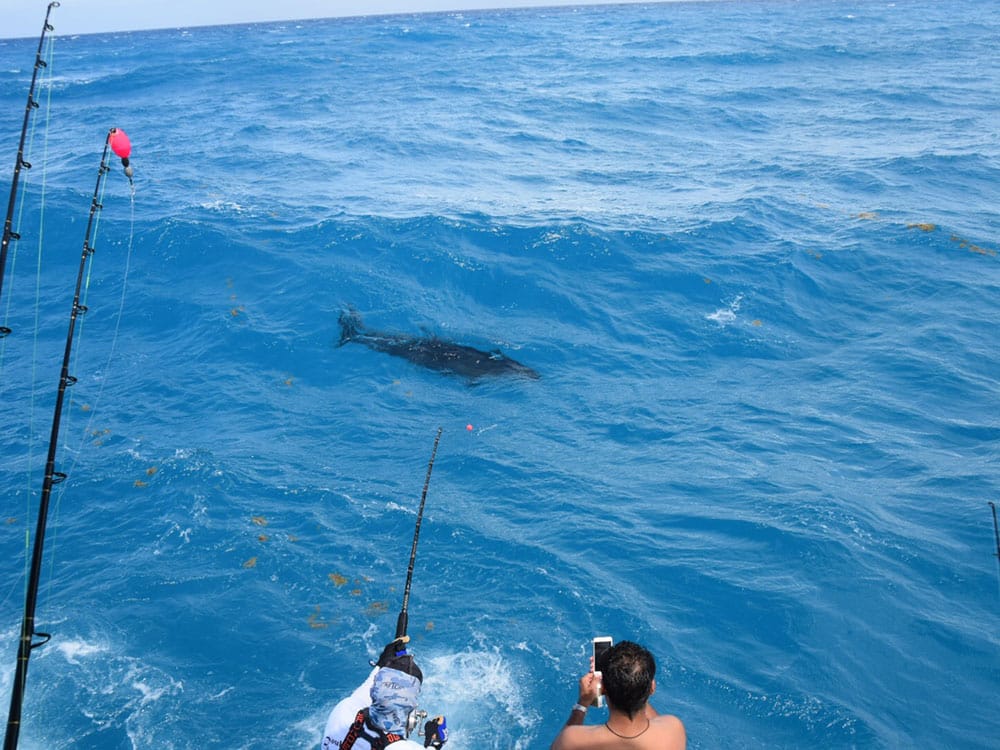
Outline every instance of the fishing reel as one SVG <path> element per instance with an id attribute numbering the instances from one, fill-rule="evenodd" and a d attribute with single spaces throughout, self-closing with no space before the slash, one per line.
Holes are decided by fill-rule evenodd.
<path id="1" fill-rule="evenodd" d="M 410 737 L 416 727 L 427 718 L 427 711 L 418 708 L 411 711 L 407 717 L 406 736 L 408 738 Z M 420 735 L 423 735 L 423 728 L 421 728 Z"/>
<path id="2" fill-rule="evenodd" d="M 417 737 L 424 737 L 424 747 L 441 748 L 447 740 L 448 732 L 445 716 L 435 716 L 430 721 L 426 720 L 428 715 L 427 711 L 418 708 L 410 712 L 407 719 L 406 736 L 408 740 L 418 725 L 423 724 L 417 733 Z"/>

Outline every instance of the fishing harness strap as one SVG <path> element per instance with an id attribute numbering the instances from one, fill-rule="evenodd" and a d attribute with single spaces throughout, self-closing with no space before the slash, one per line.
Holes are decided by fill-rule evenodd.
<path id="1" fill-rule="evenodd" d="M 352 750 L 356 741 L 360 738 L 366 741 L 372 750 L 383 750 L 388 745 L 403 739 L 402 735 L 385 732 L 371 722 L 369 715 L 369 709 L 365 708 L 358 713 L 340 746 L 340 750 Z"/>

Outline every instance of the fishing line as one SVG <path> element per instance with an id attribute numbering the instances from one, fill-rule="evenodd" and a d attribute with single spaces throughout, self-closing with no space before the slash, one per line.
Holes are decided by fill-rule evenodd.
<path id="1" fill-rule="evenodd" d="M 408 621 L 408 605 L 419 536 L 428 488 L 435 458 L 443 428 L 439 427 L 434 443 L 431 457 L 428 465 L 416 522 L 403 598 L 402 607 L 398 617 L 395 638 L 398 639 L 406 636 Z"/>
<path id="2" fill-rule="evenodd" d="M 3 750 L 16 750 L 19 735 L 28 664 L 31 652 L 49 641 L 51 635 L 35 630 L 35 618 L 46 528 L 52 488 L 66 479 L 68 474 L 55 470 L 55 462 L 59 441 L 60 424 L 66 389 L 77 382 L 77 378 L 69 374 L 77 319 L 88 311 L 81 301 L 81 291 L 88 266 L 95 251 L 94 236 L 97 215 L 104 208 L 98 197 L 104 194 L 102 187 L 110 170 L 108 159 L 111 150 L 121 156 L 130 180 L 132 176 L 126 160 L 130 146 L 123 132 L 112 127 L 105 141 L 85 234 L 66 340 L 54 410 L 44 477 L 40 499 L 18 651 L 17 662 L 12 685 L 10 709 Z M 124 139 L 124 144 L 117 138 L 120 134 Z M 127 153 L 121 155 L 119 146 Z M 117 139 L 117 145 L 113 145 L 113 138 Z"/>
<path id="3" fill-rule="evenodd" d="M 39 199 L 38 240 L 39 268 L 36 272 L 36 289 L 35 304 L 36 324 L 33 328 L 34 334 L 34 341 L 37 345 L 37 326 L 38 306 L 40 298 L 40 265 L 46 196 L 48 155 L 48 136 L 50 130 L 54 48 L 55 40 L 50 35 L 46 42 L 45 62 L 43 64 L 43 87 L 46 91 L 43 132 L 43 153 L 41 169 L 41 190 Z M 2 372 L 5 356 L 7 340 L 7 333 L 11 329 L 6 325 L 11 319 L 13 303 L 12 295 L 8 295 L 4 309 L 3 325 L 0 325 L 0 372 Z M 10 229 L 9 234 L 11 239 L 20 239 L 28 196 L 26 189 L 19 192 L 17 213 L 16 230 Z M 36 117 L 32 117 L 27 150 L 28 157 L 32 156 L 38 122 Z M 9 274 L 13 278 L 17 259 L 19 243 L 12 244 L 13 251 L 10 255 Z M 23 187 L 27 188 L 31 173 L 30 168 L 21 180 Z M 5 379 L 0 381 L 0 393 L 2 393 L 6 383 Z M 12 181 L 12 196 L 18 185 Z M 21 159 L 19 163 L 30 163 Z M 38 108 L 37 102 L 31 109 Z M 0 276 L 3 269 L 0 265 Z"/>
<path id="4" fill-rule="evenodd" d="M 40 199 L 38 231 L 40 236 L 44 226 L 45 191 L 48 159 L 47 152 L 49 126 L 51 118 L 51 101 L 53 65 L 54 37 L 48 37 L 46 44 L 45 64 L 43 70 L 43 86 L 46 90 L 45 119 L 43 130 L 42 186 Z M 18 230 L 11 232 L 11 238 L 20 238 L 20 234 L 27 202 L 27 189 L 31 174 L 30 169 L 21 181 L 24 189 L 19 192 L 16 226 Z M 38 125 L 37 118 L 32 117 L 28 138 L 27 155 L 31 157 L 34 149 L 35 133 Z M 19 244 L 14 244 L 10 259 L 9 273 L 13 279 Z M 10 321 L 12 299 L 9 295 L 5 307 L 4 322 Z M 0 346 L 6 347 L 6 335 L 0 335 Z M 9 331 L 5 325 L 4 330 Z"/>
<path id="5" fill-rule="evenodd" d="M 114 318 L 115 323 L 108 355 L 96 396 L 89 408 L 89 417 L 83 431 L 70 468 L 74 468 L 83 445 L 92 427 L 107 381 L 107 376 L 116 353 L 127 293 L 127 289 L 134 246 L 135 228 L 135 190 L 132 171 L 129 162 L 128 156 L 121 156 L 130 187 L 130 225 L 118 311 Z M 84 305 L 89 297 L 93 268 L 92 258 L 87 271 L 84 295 Z M 124 138 L 125 152 L 130 154 L 130 145 L 123 131 L 112 129 L 112 133 Z M 95 218 L 93 241 L 95 247 L 99 232 L 100 216 Z M 103 205 L 106 183 L 101 193 L 100 201 Z M 73 365 L 77 368 L 79 361 L 79 352 Z M 82 319 L 80 326 L 81 339 L 84 328 Z M 74 403 L 75 399 L 71 394 L 70 403 Z M 115 141 L 109 141 L 114 149 Z"/>
<path id="6" fill-rule="evenodd" d="M 10 242 L 20 240 L 20 235 L 13 230 L 13 216 L 16 205 L 20 175 L 22 168 L 31 170 L 31 165 L 24 157 L 24 148 L 32 113 L 39 105 L 34 96 L 39 71 L 48 65 L 41 55 L 47 32 L 55 29 L 49 22 L 51 10 L 55 7 L 59 7 L 59 2 L 51 2 L 48 6 L 39 41 L 25 111 L 14 169 L 8 206 L 0 246 L 0 299 L 2 299 L 3 284 Z M 13 332 L 5 325 L 0 325 L 0 338 Z"/>
<path id="7" fill-rule="evenodd" d="M 130 210 L 130 226 L 122 280 L 122 285 L 117 314 L 113 317 L 115 321 L 108 357 L 103 370 L 104 375 L 101 379 L 96 396 L 93 400 L 89 412 L 90 416 L 80 437 L 80 449 L 90 434 L 107 381 L 107 373 L 111 371 L 111 366 L 116 354 L 127 293 L 127 289 L 134 246 L 135 224 L 135 194 L 133 185 L 131 189 Z M 88 271 L 87 288 L 89 293 L 90 275 Z M 71 468 L 76 464 L 75 458 Z M 81 333 L 83 328 L 81 324 Z"/>
<path id="8" fill-rule="evenodd" d="M 92 436 L 93 423 L 97 415 L 114 358 L 116 353 L 127 293 L 127 286 L 134 244 L 135 222 L 135 190 L 130 178 L 130 228 L 117 315 L 113 316 L 115 323 L 108 355 L 95 397 L 90 404 L 89 416 L 80 435 L 76 449 L 70 449 L 72 458 L 67 473 L 72 474 L 83 452 L 88 436 Z M 51 595 L 51 588 L 55 581 L 54 571 L 56 559 L 57 540 L 62 499 L 65 493 L 64 484 L 57 493 L 54 513 L 53 536 L 49 561 L 49 576 L 47 590 L 47 596 Z M 87 276 L 87 287 L 88 293 L 93 264 L 91 260 Z M 94 233 L 95 245 L 98 234 L 96 221 Z M 76 402 L 72 393 L 69 400 L 71 406 Z M 81 320 L 80 330 L 82 339 L 83 325 Z M 74 361 L 79 362 L 79 353 Z"/>
<path id="9" fill-rule="evenodd" d="M 38 326 L 41 294 L 40 289 L 42 252 L 47 179 L 49 125 L 51 120 L 51 105 L 55 38 L 45 32 L 55 30 L 49 22 L 51 9 L 60 5 L 54 1 L 48 8 L 39 41 L 32 81 L 30 87 L 11 187 L 10 197 L 0 253 L 0 288 L 2 288 L 5 262 L 1 257 L 13 247 L 10 257 L 10 276 L 14 275 L 27 201 L 27 189 L 18 191 L 19 182 L 26 188 L 30 180 L 32 165 L 28 159 L 33 155 L 38 118 L 30 116 L 40 105 L 33 94 L 41 72 L 42 88 L 46 91 L 43 129 L 43 151 L 41 169 L 41 190 L 39 203 L 37 263 L 36 269 L 33 337 L 28 411 L 28 458 L 23 491 L 25 498 L 25 518 L 30 518 L 31 490 L 31 468 L 34 464 L 33 451 L 36 376 L 38 359 Z M 3 325 L 0 325 L 0 375 L 6 361 L 7 334 L 12 330 L 5 324 L 11 320 L 12 296 L 8 295 L 4 309 Z M 28 573 L 28 550 L 30 546 L 30 529 L 26 524 L 24 538 L 24 581 L 26 585 Z M 19 583 L 16 578 L 1 602 L 5 604 Z M 7 378 L 0 378 L 0 395 L 6 390 Z M 17 204 L 16 231 L 12 220 L 12 216 L 15 200 Z M 27 140 L 27 158 L 25 158 L 25 140 Z M 22 167 L 26 170 L 22 177 Z"/>
<path id="10" fill-rule="evenodd" d="M 31 472 L 34 465 L 35 406 L 38 380 L 37 374 L 39 358 L 39 334 L 41 322 L 41 287 L 44 250 L 44 221 L 46 201 L 48 153 L 48 138 L 50 129 L 52 82 L 53 71 L 51 49 L 54 45 L 54 40 L 50 38 L 50 52 L 47 70 L 49 76 L 46 101 L 46 118 L 43 142 L 43 159 L 35 276 L 34 319 L 33 327 L 28 427 L 28 459 L 25 477 L 25 519 L 31 519 Z M 29 571 L 30 527 L 26 522 L 24 536 L 24 547 L 25 596 Z M 22 196 L 22 207 L 26 197 L 26 191 Z M 13 273 L 14 258 L 10 266 Z"/>

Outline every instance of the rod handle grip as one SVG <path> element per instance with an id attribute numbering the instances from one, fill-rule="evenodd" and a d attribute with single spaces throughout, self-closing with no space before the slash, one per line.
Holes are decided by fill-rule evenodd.
<path id="1" fill-rule="evenodd" d="M 400 612 L 397 622 L 395 637 L 396 639 L 406 636 L 408 621 L 408 613 L 404 610 Z"/>

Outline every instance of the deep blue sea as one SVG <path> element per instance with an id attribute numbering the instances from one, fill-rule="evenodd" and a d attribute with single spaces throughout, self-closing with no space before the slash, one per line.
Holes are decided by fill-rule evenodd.
<path id="1" fill-rule="evenodd" d="M 547 748 L 567 717 L 595 634 L 646 643 L 659 661 L 655 707 L 684 720 L 691 748 L 997 748 L 1000 744 L 1000 572 L 990 502 L 999 502 L 1000 394 L 1000 5 L 973 0 L 870 2 L 801 1 L 684 3 L 409 15 L 61 37 L 57 8 L 30 133 L 0 311 L 13 333 L 0 342 L 0 706 L 9 702 L 33 534 L 73 294 L 106 135 L 115 126 L 131 137 L 134 199 L 117 157 L 106 177 L 73 347 L 56 466 L 70 476 L 53 491 L 36 626 L 53 637 L 30 658 L 21 748 L 317 749 L 327 712 L 368 674 L 368 662 L 394 634 L 424 479 L 438 427 L 443 430 L 427 495 L 409 605 L 411 646 L 426 675 L 422 705 L 449 718 L 451 750 Z M 541 375 L 466 380 L 340 339 L 338 313 L 353 307 L 369 328 L 500 350 Z M 7 198 L 38 38 L 0 41 L 0 161 Z"/>

